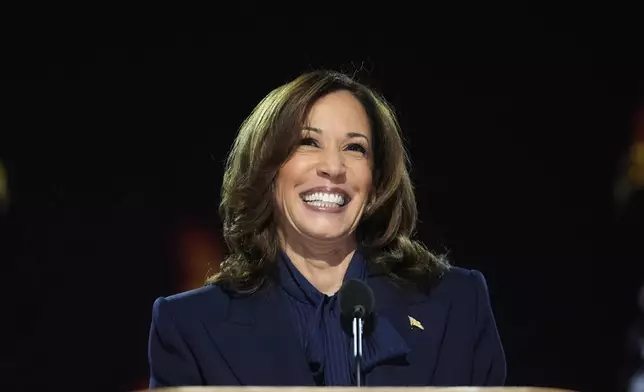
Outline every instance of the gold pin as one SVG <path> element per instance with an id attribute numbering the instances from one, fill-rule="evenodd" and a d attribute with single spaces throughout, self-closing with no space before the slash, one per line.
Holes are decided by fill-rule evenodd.
<path id="1" fill-rule="evenodd" d="M 425 330 L 421 322 L 410 316 L 408 316 L 411 327 L 420 329 L 421 330 Z"/>

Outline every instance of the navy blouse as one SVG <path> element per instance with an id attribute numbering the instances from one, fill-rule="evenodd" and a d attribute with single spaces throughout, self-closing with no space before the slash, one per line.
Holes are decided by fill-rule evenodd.
<path id="1" fill-rule="evenodd" d="M 336 293 L 332 296 L 327 296 L 316 289 L 297 269 L 283 251 L 279 263 L 280 286 L 288 304 L 305 353 L 317 385 L 336 386 L 350 386 L 355 384 L 355 363 L 352 358 L 353 352 L 351 331 L 343 327 Z M 393 358 L 407 354 L 410 350 L 405 341 L 386 319 L 375 314 L 370 322 L 369 332 L 365 333 L 361 369 L 365 373 L 378 364 Z M 367 264 L 360 252 L 356 250 L 343 280 L 354 279 L 365 280 L 367 276 Z"/>

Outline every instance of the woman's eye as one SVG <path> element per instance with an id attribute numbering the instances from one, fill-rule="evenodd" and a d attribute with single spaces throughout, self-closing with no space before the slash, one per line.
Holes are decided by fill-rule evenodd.
<path id="1" fill-rule="evenodd" d="M 301 138 L 300 145 L 303 146 L 318 146 L 318 144 L 316 140 L 312 138 L 303 138 L 302 140 Z"/>
<path id="2" fill-rule="evenodd" d="M 360 144 L 354 143 L 347 146 L 347 150 L 359 152 L 364 155 L 366 155 L 366 148 Z"/>

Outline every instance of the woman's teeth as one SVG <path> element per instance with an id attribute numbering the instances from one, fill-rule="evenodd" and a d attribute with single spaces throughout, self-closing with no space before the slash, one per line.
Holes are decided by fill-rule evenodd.
<path id="1" fill-rule="evenodd" d="M 341 194 L 327 193 L 317 192 L 315 193 L 308 194 L 301 197 L 304 201 L 314 206 L 321 207 L 326 207 L 328 208 L 341 206 L 345 205 L 345 199 Z"/>

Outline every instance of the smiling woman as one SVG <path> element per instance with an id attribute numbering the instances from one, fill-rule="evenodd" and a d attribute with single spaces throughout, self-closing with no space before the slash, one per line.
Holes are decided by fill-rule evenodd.
<path id="1" fill-rule="evenodd" d="M 355 385 L 357 372 L 367 386 L 418 385 L 502 385 L 505 379 L 505 359 L 492 312 L 485 280 L 481 272 L 453 267 L 412 238 L 417 218 L 416 202 L 407 167 L 408 161 L 398 124 L 392 108 L 376 92 L 340 73 L 320 71 L 306 74 L 266 95 L 242 125 L 227 160 L 220 208 L 229 255 L 204 287 L 155 301 L 149 342 L 150 386 L 209 385 Z M 375 294 L 376 307 L 366 322 L 359 370 L 352 360 L 352 338 L 338 306 L 338 290 L 348 280 L 359 280 L 367 284 Z"/>
<path id="2" fill-rule="evenodd" d="M 342 265 L 332 270 L 324 268 L 318 272 L 342 275 L 358 243 L 371 260 L 400 282 L 425 285 L 445 271 L 447 264 L 443 259 L 431 254 L 421 243 L 410 240 L 417 218 L 416 202 L 407 169 L 407 159 L 399 127 L 392 108 L 373 91 L 341 74 L 332 72 L 314 72 L 303 76 L 271 92 L 254 110 L 241 127 L 228 159 L 222 190 L 221 214 L 224 219 L 225 238 L 232 254 L 223 264 L 221 272 L 210 280 L 227 285 L 235 291 L 253 292 L 269 280 L 280 253 L 306 253 L 308 247 L 325 248 L 312 250 L 314 255 L 298 255 L 310 259 L 323 256 L 322 264 Z M 312 204 L 303 202 L 303 197 L 331 198 L 330 187 L 336 190 L 335 197 L 347 194 L 346 207 L 321 211 Z M 316 236 L 300 225 L 316 229 Z M 307 237 L 303 243 L 292 236 Z M 328 190 L 309 194 L 316 188 Z M 298 252 L 292 252 L 292 246 L 299 247 Z"/>
<path id="3" fill-rule="evenodd" d="M 349 92 L 341 91 L 331 93 L 321 98 L 312 106 L 307 123 L 302 132 L 302 138 L 299 146 L 277 173 L 275 184 L 275 203 L 278 220 L 277 227 L 281 247 L 306 278 L 323 293 L 333 295 L 339 288 L 347 268 L 340 265 L 350 263 L 352 253 L 357 249 L 357 239 L 354 233 L 360 221 L 372 191 L 371 131 L 368 118 L 360 102 Z"/>

